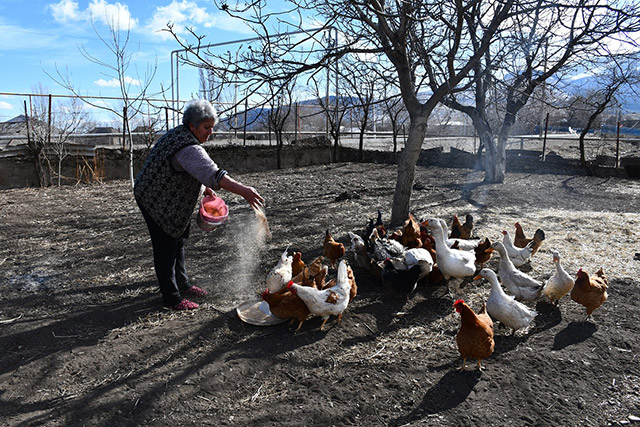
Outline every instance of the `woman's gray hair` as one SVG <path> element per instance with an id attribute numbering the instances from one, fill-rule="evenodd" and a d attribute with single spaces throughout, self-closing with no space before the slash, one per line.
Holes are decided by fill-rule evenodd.
<path id="1" fill-rule="evenodd" d="M 202 121 L 213 119 L 214 121 L 214 127 L 218 122 L 218 117 L 215 109 L 209 101 L 205 99 L 193 99 L 187 103 L 184 109 L 182 123 L 187 127 L 190 123 L 196 127 L 199 126 Z"/>

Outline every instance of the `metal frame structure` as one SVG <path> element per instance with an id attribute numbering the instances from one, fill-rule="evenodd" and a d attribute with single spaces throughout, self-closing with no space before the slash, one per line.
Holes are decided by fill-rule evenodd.
<path id="1" fill-rule="evenodd" d="M 178 54 L 192 50 L 188 48 L 183 48 L 172 51 L 170 55 L 171 67 L 171 91 L 172 97 L 171 102 L 171 106 L 173 114 L 173 125 L 177 127 L 178 121 L 178 113 L 180 110 L 179 72 L 180 65 Z M 199 46 L 199 49 L 209 49 L 215 47 L 261 40 L 264 37 L 255 37 L 251 38 L 241 39 Z M 322 30 L 322 28 L 311 28 L 294 31 L 275 34 L 267 37 L 267 38 L 307 33 L 316 30 Z M 334 39 L 337 44 L 337 30 L 333 27 L 329 27 L 323 30 L 329 32 L 329 42 L 331 42 L 331 31 L 335 32 Z M 328 106 L 329 94 L 330 71 L 328 68 L 327 77 L 326 97 Z M 336 79 L 335 96 L 338 97 L 337 78 L 337 72 Z M 175 76 L 174 73 L 174 64 L 175 66 Z"/>

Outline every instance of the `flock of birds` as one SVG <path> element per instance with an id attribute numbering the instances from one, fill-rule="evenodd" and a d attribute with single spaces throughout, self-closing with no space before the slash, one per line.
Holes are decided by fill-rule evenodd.
<path id="1" fill-rule="evenodd" d="M 461 325 L 455 339 L 463 362 L 461 369 L 466 369 L 466 359 L 477 359 L 478 369 L 482 369 L 481 362 L 492 354 L 494 349 L 493 320 L 515 331 L 529 327 L 538 313 L 526 304 L 544 297 L 557 306 L 561 298 L 569 294 L 571 299 L 585 307 L 587 318 L 606 301 L 608 282 L 602 268 L 591 276 L 581 268 L 574 278 L 562 267 L 560 253 L 551 250 L 554 271 L 547 281 L 539 280 L 521 270 L 539 250 L 545 239 L 545 232 L 539 228 L 531 238 L 527 238 L 520 224 L 516 222 L 514 239 L 505 229 L 501 241 L 474 238 L 473 217 L 467 213 L 464 224 L 454 215 L 450 231 L 444 219 L 434 217 L 418 222 L 411 214 L 400 229 L 390 232 L 382 220 L 382 213 L 378 210 L 378 217 L 369 221 L 363 234 L 348 232 L 354 264 L 380 278 L 383 287 L 407 294 L 407 300 L 420 284 L 439 285 L 454 279 L 465 281 L 484 279 L 490 284 L 491 290 L 480 311 L 476 313 L 461 299 L 455 300 L 454 307 L 461 316 Z M 322 254 L 307 265 L 298 251 L 289 256 L 287 247 L 266 278 L 267 287 L 262 296 L 274 316 L 298 322 L 298 331 L 309 315 L 323 317 L 321 331 L 332 314 L 340 320 L 349 303 L 357 295 L 357 286 L 352 268 L 345 259 L 346 248 L 326 230 Z M 496 272 L 484 266 L 496 253 L 499 258 Z M 328 281 L 329 270 L 336 270 L 336 277 Z"/>

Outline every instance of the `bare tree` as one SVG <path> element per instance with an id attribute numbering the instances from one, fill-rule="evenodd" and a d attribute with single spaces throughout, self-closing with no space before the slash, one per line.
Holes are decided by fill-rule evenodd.
<path id="1" fill-rule="evenodd" d="M 376 96 L 379 95 L 378 91 L 379 81 L 377 73 L 373 72 L 374 66 L 364 62 L 353 55 L 346 55 L 342 58 L 341 65 L 341 70 L 340 74 L 342 81 L 346 82 L 345 86 L 346 92 L 352 100 L 351 112 L 355 118 L 359 131 L 359 141 L 358 148 L 360 162 L 364 157 L 364 138 L 376 106 Z"/>
<path id="2" fill-rule="evenodd" d="M 473 83 L 474 95 L 473 102 L 466 102 L 451 94 L 444 99 L 448 105 L 469 115 L 479 136 L 482 146 L 487 149 L 485 182 L 503 182 L 506 168 L 506 145 L 518 113 L 527 103 L 536 89 L 540 87 L 560 72 L 578 64 L 599 49 L 603 40 L 617 38 L 622 40 L 627 32 L 639 31 L 640 25 L 640 6 L 621 2 L 598 3 L 587 0 L 570 0 L 562 3 L 538 0 L 531 3 L 518 3 L 509 22 L 511 30 L 493 41 L 492 48 L 484 51 L 483 61 L 476 62 L 473 71 Z M 502 92 L 503 106 L 498 108 L 501 117 L 499 124 L 491 124 L 488 112 L 487 96 L 492 89 Z M 479 32 L 470 32 L 473 49 L 478 53 L 481 48 L 481 41 L 485 31 L 477 20 L 471 27 Z"/>
<path id="3" fill-rule="evenodd" d="M 281 160 L 282 156 L 282 150 L 284 143 L 284 131 L 287 120 L 291 114 L 293 106 L 293 90 L 294 84 L 288 84 L 286 87 L 278 88 L 271 86 L 265 94 L 268 99 L 271 99 L 271 108 L 268 113 L 268 119 L 269 129 L 274 131 L 276 142 L 276 146 L 277 168 L 281 170 L 282 164 Z M 273 96 L 273 92 L 278 92 L 278 96 Z"/>
<path id="4" fill-rule="evenodd" d="M 161 110 L 156 107 L 150 102 L 146 102 L 146 111 L 142 112 L 141 110 L 130 120 L 131 126 L 137 135 L 133 135 L 133 140 L 136 145 L 143 145 L 148 152 L 158 138 L 162 131 L 163 125 L 163 119 L 161 116 Z"/>
<path id="5" fill-rule="evenodd" d="M 50 185 L 53 176 L 57 176 L 57 185 L 61 186 L 62 168 L 62 163 L 69 153 L 67 147 L 73 133 L 86 130 L 89 124 L 88 115 L 84 109 L 81 101 L 76 98 L 70 98 L 68 102 L 54 101 L 51 95 L 46 95 L 47 89 L 40 85 L 32 90 L 36 95 L 33 101 L 30 122 L 30 133 L 33 140 L 34 152 L 40 164 L 39 171 L 40 185 Z M 56 163 L 55 167 L 51 164 L 50 154 L 54 154 Z"/>
<path id="6" fill-rule="evenodd" d="M 211 55 L 204 55 L 201 35 L 190 45 L 174 34 L 177 41 L 198 59 L 198 63 L 211 67 L 220 75 L 251 76 L 244 82 L 255 90 L 262 85 L 271 84 L 276 80 L 289 80 L 302 73 L 319 73 L 331 63 L 349 53 L 370 54 L 388 61 L 398 83 L 403 101 L 410 118 L 408 138 L 398 164 L 398 172 L 392 207 L 391 225 L 400 224 L 408 217 L 415 169 L 425 135 L 429 116 L 439 102 L 466 79 L 474 65 L 482 57 L 504 21 L 508 18 L 515 0 L 479 0 L 467 5 L 460 0 L 453 2 L 438 0 L 423 2 L 400 2 L 388 3 L 375 0 L 370 2 L 348 1 L 292 1 L 290 9 L 277 14 L 266 13 L 265 2 L 257 1 L 234 7 L 226 2 L 217 3 L 220 9 L 249 24 L 261 40 L 261 48 L 252 49 L 235 62 L 230 55 L 218 55 L 215 61 L 210 61 Z M 325 19 L 320 29 L 301 32 L 298 38 L 272 30 L 271 22 L 303 31 L 304 13 L 309 11 Z M 476 13 L 475 21 L 482 21 L 482 30 L 477 49 L 471 49 L 469 43 L 470 38 L 469 15 Z M 332 41 L 323 43 L 323 36 L 334 31 L 340 36 L 340 45 Z M 279 67 L 277 72 L 263 73 L 264 66 L 275 62 Z M 431 90 L 427 96 L 423 90 L 427 87 Z"/>
<path id="7" fill-rule="evenodd" d="M 84 104 L 78 98 L 72 98 L 66 103 L 59 103 L 57 112 L 53 116 L 52 125 L 55 131 L 51 136 L 50 147 L 56 157 L 57 163 L 57 185 L 61 186 L 62 170 L 62 166 L 63 160 L 69 155 L 68 144 L 72 134 L 86 132 L 93 123 L 89 120 L 89 116 L 84 108 Z"/>
<path id="8" fill-rule="evenodd" d="M 352 102 L 351 98 L 345 95 L 329 97 L 326 96 L 326 85 L 315 79 L 311 79 L 313 95 L 321 109 L 328 125 L 328 130 L 330 137 L 333 141 L 331 153 L 331 161 L 335 161 L 337 157 L 339 143 L 342 130 L 342 124 L 347 113 L 351 107 Z M 346 93 L 342 89 L 344 82 L 339 76 L 336 80 L 336 92 L 340 94 Z"/>
<path id="9" fill-rule="evenodd" d="M 71 92 L 86 103 L 94 107 L 111 112 L 123 122 L 123 132 L 128 136 L 130 159 L 129 165 L 131 186 L 134 186 L 133 155 L 133 139 L 131 133 L 130 121 L 143 109 L 145 99 L 153 96 L 148 93 L 157 69 L 157 62 L 152 65 L 147 65 L 144 76 L 140 77 L 139 73 L 135 72 L 137 80 L 131 76 L 133 60 L 135 53 L 129 49 L 130 33 L 130 22 L 122 23 L 112 19 L 108 25 L 108 36 L 102 36 L 93 23 L 94 31 L 103 44 L 108 48 L 112 55 L 111 60 L 102 60 L 88 51 L 84 46 L 80 46 L 80 53 L 89 61 L 100 66 L 107 71 L 103 74 L 108 78 L 116 79 L 119 89 L 121 98 L 119 102 L 114 103 L 104 98 L 101 102 L 80 93 L 73 84 L 69 71 L 62 72 L 56 65 L 56 76 L 49 75 L 54 81 Z M 136 90 L 137 94 L 132 94 L 134 86 Z"/>
<path id="10" fill-rule="evenodd" d="M 597 70 L 594 74 L 596 86 L 588 91 L 586 96 L 582 97 L 582 102 L 588 114 L 586 122 L 580 131 L 579 138 L 580 162 L 588 173 L 594 173 L 585 155 L 585 137 L 592 129 L 596 120 L 607 108 L 615 106 L 619 103 L 618 98 L 625 92 L 633 92 L 633 88 L 640 84 L 640 71 L 637 67 L 638 56 L 634 54 L 629 55 L 625 54 L 602 55 L 596 62 L 592 57 L 590 70 Z"/>
<path id="11" fill-rule="evenodd" d="M 25 100 L 25 123 L 27 127 L 27 148 L 33 160 L 35 170 L 40 187 L 44 187 L 50 185 L 51 181 L 49 171 L 46 166 L 48 161 L 45 149 L 51 132 L 50 123 L 47 111 L 41 110 L 37 107 L 32 109 L 30 114 Z"/>
<path id="12" fill-rule="evenodd" d="M 389 85 L 384 85 L 383 92 L 382 106 L 387 118 L 388 118 L 391 126 L 393 146 L 393 150 L 394 154 L 397 154 L 398 148 L 398 137 L 401 130 L 404 126 L 408 119 L 407 113 L 402 102 L 402 99 L 399 94 L 393 95 L 389 93 Z"/>

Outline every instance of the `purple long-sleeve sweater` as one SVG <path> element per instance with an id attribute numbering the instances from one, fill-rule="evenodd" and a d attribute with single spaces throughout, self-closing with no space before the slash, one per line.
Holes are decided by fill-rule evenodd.
<path id="1" fill-rule="evenodd" d="M 204 148 L 199 145 L 189 145 L 176 153 L 171 159 L 172 165 L 176 170 L 186 172 L 206 186 L 216 190 L 220 190 L 220 181 L 227 173 L 227 171 L 219 168 L 216 163 L 212 160 Z"/>

